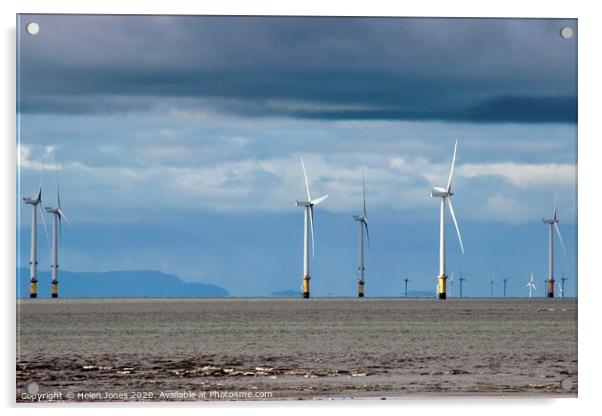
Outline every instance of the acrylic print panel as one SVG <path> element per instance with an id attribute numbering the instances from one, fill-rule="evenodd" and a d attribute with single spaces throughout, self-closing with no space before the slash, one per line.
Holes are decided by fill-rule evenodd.
<path id="1" fill-rule="evenodd" d="M 17 17 L 18 226 L 16 401 L 175 401 L 270 400 L 486 395 L 496 396 L 573 397 L 577 394 L 576 150 L 577 146 L 577 20 L 565 19 L 348 18 L 292 17 L 21 15 Z"/>

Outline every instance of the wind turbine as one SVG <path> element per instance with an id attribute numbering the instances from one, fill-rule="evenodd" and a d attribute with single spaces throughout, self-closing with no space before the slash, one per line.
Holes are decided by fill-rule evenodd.
<path id="1" fill-rule="evenodd" d="M 49 238 L 46 224 L 42 207 L 42 195 L 43 173 L 43 167 L 39 188 L 35 197 L 23 197 L 24 203 L 32 206 L 31 235 L 30 280 L 30 285 L 29 290 L 30 294 L 30 298 L 37 298 L 37 240 L 37 214 L 39 209 L 47 239 Z"/>
<path id="2" fill-rule="evenodd" d="M 60 199 L 60 185 L 57 178 L 57 207 L 45 207 L 46 212 L 53 214 L 53 223 L 52 246 L 52 258 L 51 273 L 52 277 L 51 282 L 51 298 L 57 298 L 58 296 L 58 253 L 58 243 L 59 235 L 61 235 L 62 225 L 63 218 L 67 223 L 69 223 L 62 209 Z"/>
<path id="3" fill-rule="evenodd" d="M 360 228 L 359 256 L 359 266 L 358 297 L 364 297 L 364 289 L 365 283 L 364 276 L 365 272 L 364 255 L 364 227 L 365 229 L 368 245 L 370 241 L 369 237 L 368 224 L 368 219 L 366 209 L 365 186 L 365 180 L 363 170 L 362 172 L 363 198 L 363 215 L 354 215 L 353 218 L 354 220 L 359 222 Z"/>
<path id="4" fill-rule="evenodd" d="M 531 273 L 530 280 L 527 284 L 526 287 L 530 288 L 529 289 L 529 298 L 532 298 L 532 290 L 535 291 L 536 291 L 536 286 L 534 280 L 534 276 L 532 272 Z"/>
<path id="5" fill-rule="evenodd" d="M 303 298 L 310 298 L 310 285 L 309 262 L 309 234 L 311 234 L 312 258 L 315 254 L 314 236 L 313 215 L 313 207 L 328 198 L 328 194 L 318 198 L 312 199 L 310 191 L 309 182 L 304 163 L 302 156 L 300 159 L 304 177 L 308 201 L 296 201 L 296 206 L 304 207 L 304 254 L 303 258 L 304 262 L 302 290 L 302 294 Z"/>
<path id="6" fill-rule="evenodd" d="M 570 279 L 565 277 L 563 272 L 561 272 L 561 285 L 560 289 L 561 297 L 563 298 L 565 297 L 565 293 L 564 284 L 566 280 L 570 280 Z"/>
<path id="7" fill-rule="evenodd" d="M 466 279 L 464 277 L 462 274 L 462 270 L 460 270 L 460 297 L 462 297 L 462 285 Z"/>
<path id="8" fill-rule="evenodd" d="M 494 292 L 495 278 L 495 273 L 494 273 L 491 281 L 490 282 L 490 297 L 493 297 Z"/>
<path id="9" fill-rule="evenodd" d="M 553 218 L 549 219 L 542 219 L 542 223 L 549 225 L 548 244 L 549 255 L 548 262 L 547 296 L 547 297 L 554 298 L 554 264 L 553 241 L 553 230 L 555 230 L 557 234 L 562 248 L 566 257 L 566 251 L 560 231 L 558 225 L 559 221 L 557 218 L 557 195 L 555 195 Z"/>
<path id="10" fill-rule="evenodd" d="M 452 204 L 451 198 L 454 193 L 451 190 L 452 181 L 457 149 L 457 139 L 454 146 L 452 161 L 448 182 L 446 188 L 438 187 L 433 187 L 431 193 L 431 197 L 437 197 L 441 198 L 440 205 L 440 251 L 439 272 L 437 290 L 438 288 L 438 299 L 446 299 L 446 283 L 447 277 L 445 269 L 446 264 L 445 237 L 445 203 L 447 199 L 451 215 L 457 234 L 462 254 L 464 254 L 464 249 L 460 232 Z"/>
<path id="11" fill-rule="evenodd" d="M 453 290 L 454 276 L 454 272 L 452 272 L 450 277 L 449 284 L 449 297 L 452 297 Z"/>
<path id="12" fill-rule="evenodd" d="M 462 277 L 462 276 L 459 278 L 460 286 L 460 298 L 464 297 L 463 296 L 463 282 L 467 280 L 468 279 Z"/>
<path id="13" fill-rule="evenodd" d="M 505 276 L 503 279 L 503 296 L 505 299 L 506 295 L 507 281 L 508 280 Z"/>
<path id="14" fill-rule="evenodd" d="M 405 286 L 405 296 L 407 299 L 408 295 L 408 282 L 411 281 L 407 276 L 407 271 L 405 274 L 405 280 L 404 278 Z"/>

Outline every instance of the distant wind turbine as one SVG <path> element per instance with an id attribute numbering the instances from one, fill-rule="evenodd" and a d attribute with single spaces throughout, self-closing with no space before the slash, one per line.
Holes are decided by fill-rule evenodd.
<path id="1" fill-rule="evenodd" d="M 24 203 L 32 206 L 31 234 L 30 269 L 30 285 L 29 290 L 31 299 L 37 297 L 37 250 L 37 214 L 39 210 L 43 224 L 47 240 L 49 237 L 42 207 L 42 196 L 43 174 L 44 171 L 42 167 L 42 171 L 39 188 L 35 197 L 23 197 Z"/>
<path id="2" fill-rule="evenodd" d="M 508 280 L 505 276 L 503 279 L 503 295 L 504 299 L 506 297 L 507 281 Z"/>
<path id="3" fill-rule="evenodd" d="M 304 251 L 303 258 L 304 262 L 302 292 L 303 298 L 310 298 L 310 283 L 309 260 L 309 234 L 311 234 L 312 258 L 315 254 L 314 236 L 313 213 L 313 207 L 328 198 L 328 194 L 313 200 L 311 196 L 309 182 L 304 163 L 303 158 L 301 158 L 301 164 L 304 176 L 305 184 L 307 195 L 307 201 L 296 201 L 296 206 L 304 207 Z"/>
<path id="4" fill-rule="evenodd" d="M 449 297 L 451 297 L 453 296 L 453 292 L 454 276 L 454 272 L 452 272 L 450 277 L 449 284 Z"/>
<path id="5" fill-rule="evenodd" d="M 535 291 L 536 289 L 535 283 L 534 281 L 534 277 L 533 273 L 531 273 L 530 280 L 527 284 L 526 287 L 530 288 L 529 289 L 529 298 L 532 298 L 532 291 Z"/>
<path id="6" fill-rule="evenodd" d="M 460 290 L 459 295 L 461 299 L 463 296 L 463 282 L 467 280 L 466 278 L 463 278 L 462 273 L 460 270 L 460 276 L 459 280 L 460 284 Z"/>
<path id="7" fill-rule="evenodd" d="M 542 219 L 542 223 L 549 225 L 548 244 L 549 255 L 548 262 L 547 296 L 547 297 L 554 298 L 554 261 L 553 238 L 554 229 L 557 234 L 563 251 L 566 257 L 566 251 L 560 231 L 558 225 L 559 221 L 557 217 L 557 195 L 555 195 L 553 218 L 549 219 Z"/>
<path id="8" fill-rule="evenodd" d="M 566 280 L 570 280 L 570 279 L 565 277 L 563 272 L 561 272 L 561 280 L 560 293 L 562 298 L 566 297 L 565 296 L 565 289 L 564 285 Z"/>
<path id="9" fill-rule="evenodd" d="M 369 237 L 368 224 L 368 219 L 366 209 L 366 200 L 365 183 L 365 179 L 363 171 L 362 172 L 363 198 L 363 215 L 354 215 L 353 218 L 354 220 L 359 222 L 360 228 L 359 255 L 359 266 L 358 297 L 364 297 L 365 278 L 364 244 L 364 229 L 365 229 L 368 245 L 370 241 Z"/>
<path id="10" fill-rule="evenodd" d="M 450 212 L 457 234 L 462 254 L 464 254 L 464 249 L 460 232 L 452 204 L 451 198 L 454 193 L 452 191 L 452 183 L 457 147 L 457 141 L 456 139 L 454 147 L 450 172 L 448 182 L 446 188 L 438 187 L 433 187 L 431 193 L 431 197 L 437 197 L 441 198 L 440 205 L 440 251 L 439 272 L 437 290 L 438 288 L 438 299 L 446 299 L 446 282 L 447 278 L 446 271 L 445 222 L 445 203 L 447 199 L 450 211 Z"/>
<path id="11" fill-rule="evenodd" d="M 407 299 L 408 295 L 408 282 L 411 281 L 407 276 L 407 271 L 405 274 L 405 280 L 404 278 L 405 286 L 405 296 Z"/>
<path id="12" fill-rule="evenodd" d="M 46 212 L 53 214 L 53 223 L 52 246 L 52 258 L 51 273 L 52 277 L 51 282 L 51 298 L 57 298 L 58 296 L 58 253 L 58 243 L 59 235 L 62 235 L 62 222 L 63 218 L 67 223 L 69 223 L 61 207 L 60 194 L 60 185 L 57 178 L 57 207 L 45 207 Z"/>

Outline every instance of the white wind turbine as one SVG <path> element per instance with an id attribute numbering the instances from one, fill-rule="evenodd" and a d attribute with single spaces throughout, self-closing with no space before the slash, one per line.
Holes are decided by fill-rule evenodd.
<path id="1" fill-rule="evenodd" d="M 553 230 L 555 230 L 557 234 L 563 251 L 566 257 L 566 251 L 560 231 L 558 225 L 559 221 L 557 218 L 557 195 L 555 195 L 554 209 L 553 214 L 553 218 L 549 219 L 542 219 L 542 223 L 549 225 L 548 246 L 549 253 L 548 264 L 547 294 L 547 297 L 554 298 L 554 261 L 553 238 Z"/>
<path id="2" fill-rule="evenodd" d="M 565 296 L 565 288 L 564 290 L 565 282 L 566 280 L 570 280 L 570 279 L 565 277 L 564 272 L 561 271 L 561 278 L 560 293 L 562 298 L 566 297 Z"/>
<path id="3" fill-rule="evenodd" d="M 447 201 L 452 219 L 456 230 L 462 254 L 464 254 L 464 249 L 460 232 L 452 204 L 451 198 L 454 194 L 451 189 L 457 148 L 457 139 L 454 146 L 451 168 L 448 181 L 446 188 L 438 187 L 433 187 L 431 193 L 431 197 L 437 197 L 441 198 L 440 205 L 440 251 L 439 272 L 437 289 L 438 287 L 438 299 L 446 299 L 446 279 L 447 279 L 445 267 L 446 263 L 445 230 L 445 202 Z"/>
<path id="4" fill-rule="evenodd" d="M 530 288 L 529 289 L 529 298 L 532 298 L 532 291 L 535 291 L 536 289 L 535 283 L 534 280 L 534 276 L 532 272 L 530 276 L 530 280 L 527 284 L 526 287 Z"/>
<path id="5" fill-rule="evenodd" d="M 369 245 L 368 219 L 366 209 L 365 186 L 365 180 L 363 170 L 362 173 L 363 195 L 363 215 L 354 215 L 353 218 L 354 220 L 359 222 L 360 226 L 359 258 L 359 266 L 358 297 L 364 297 L 365 273 L 364 248 L 364 229 L 365 229 L 367 240 Z"/>
<path id="6" fill-rule="evenodd" d="M 302 156 L 300 159 L 304 177 L 307 194 L 307 201 L 296 201 L 296 206 L 304 207 L 304 234 L 303 275 L 302 294 L 303 298 L 310 298 L 310 290 L 309 253 L 309 234 L 311 234 L 312 258 L 315 254 L 314 237 L 313 212 L 313 207 L 328 198 L 328 194 L 312 200 L 310 189 L 309 182 Z"/>
<path id="7" fill-rule="evenodd" d="M 58 244 L 58 240 L 62 230 L 62 222 L 63 218 L 67 223 L 69 223 L 61 207 L 60 194 L 60 185 L 57 178 L 57 207 L 45 207 L 46 212 L 53 214 L 53 224 L 52 247 L 52 258 L 51 273 L 52 277 L 51 282 L 51 298 L 57 298 L 58 296 Z"/>
<path id="8" fill-rule="evenodd" d="M 454 276 L 454 272 L 452 272 L 450 277 L 449 284 L 449 297 L 451 297 L 453 296 L 453 292 Z"/>
<path id="9" fill-rule="evenodd" d="M 42 171 L 39 188 L 35 197 L 23 197 L 24 203 L 32 206 L 31 234 L 30 269 L 30 298 L 37 298 L 37 217 L 38 209 L 42 220 L 47 240 L 49 237 L 43 211 L 42 210 L 42 196 L 43 174 L 44 171 L 42 167 Z"/>

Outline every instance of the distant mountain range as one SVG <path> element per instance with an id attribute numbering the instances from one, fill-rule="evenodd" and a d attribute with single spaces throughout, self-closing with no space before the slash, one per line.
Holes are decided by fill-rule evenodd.
<path id="1" fill-rule="evenodd" d="M 225 297 L 229 295 L 227 290 L 218 286 L 202 283 L 188 283 L 181 280 L 177 276 L 153 270 L 116 271 L 102 272 L 72 272 L 60 270 L 59 279 L 59 297 Z M 29 297 L 29 268 L 17 268 L 17 297 Z M 43 298 L 50 297 L 50 271 L 38 272 L 38 296 Z"/>

